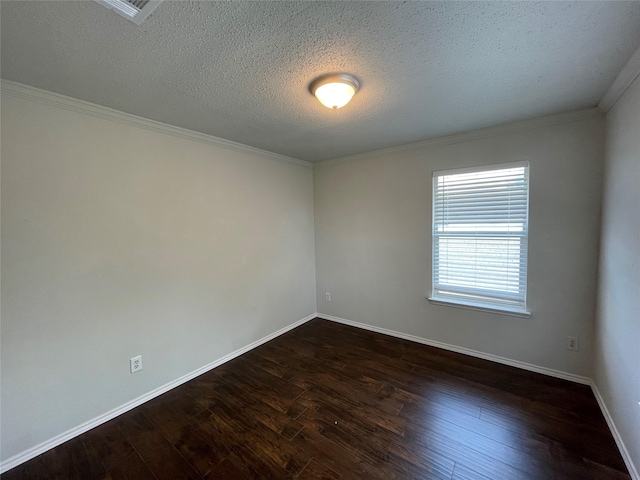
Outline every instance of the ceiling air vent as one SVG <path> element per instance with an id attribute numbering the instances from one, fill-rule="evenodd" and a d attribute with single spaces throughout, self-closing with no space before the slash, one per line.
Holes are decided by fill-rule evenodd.
<path id="1" fill-rule="evenodd" d="M 94 0 L 98 3 L 110 9 L 119 15 L 138 25 L 140 25 L 158 6 L 162 0 Z"/>

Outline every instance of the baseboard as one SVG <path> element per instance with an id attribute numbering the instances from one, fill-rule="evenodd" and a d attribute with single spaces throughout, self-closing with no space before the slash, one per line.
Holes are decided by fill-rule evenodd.
<path id="1" fill-rule="evenodd" d="M 314 313 L 227 355 L 162 386 L 67 431 L 9 458 L 0 464 L 0 474 L 4 473 L 9 470 L 53 448 L 98 426 L 152 399 L 213 369 L 285 333 L 317 317 Z"/>
<path id="2" fill-rule="evenodd" d="M 0 475 L 5 472 L 33 458 L 126 412 L 239 356 L 303 324 L 317 317 L 327 320 L 431 346 L 488 360 L 507 365 L 583 384 L 590 385 L 630 474 L 632 480 L 640 480 L 640 476 L 595 383 L 592 379 L 534 365 L 502 357 L 390 330 L 321 313 L 314 313 L 221 358 L 118 407 L 61 434 L 37 445 L 8 459 L 0 464 Z"/>
<path id="3" fill-rule="evenodd" d="M 603 398 L 598 389 L 596 383 L 592 380 L 590 384 L 595 397 L 612 434 L 631 477 L 634 480 L 640 480 L 640 475 L 632 459 L 612 418 L 605 403 Z"/>
<path id="4" fill-rule="evenodd" d="M 455 352 L 526 370 L 586 385 L 591 385 L 591 380 L 590 378 L 535 365 L 478 351 L 428 339 L 383 328 L 357 322 L 329 315 L 318 313 L 318 318 L 324 319 L 383 334 Z"/>

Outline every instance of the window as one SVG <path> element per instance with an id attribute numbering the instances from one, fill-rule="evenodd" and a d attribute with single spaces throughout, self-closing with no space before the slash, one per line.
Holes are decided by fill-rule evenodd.
<path id="1" fill-rule="evenodd" d="M 433 287 L 431 301 L 458 304 L 464 306 L 515 313 L 526 314 L 528 215 L 529 167 L 528 162 L 474 168 L 433 172 Z"/>

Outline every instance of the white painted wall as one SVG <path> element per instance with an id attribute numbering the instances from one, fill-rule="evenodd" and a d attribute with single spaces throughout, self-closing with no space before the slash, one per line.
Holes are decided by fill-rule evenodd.
<path id="1" fill-rule="evenodd" d="M 312 168 L 273 160 L 270 156 L 234 150 L 151 131 L 4 94 L 2 98 L 2 259 L 1 456 L 4 460 L 152 390 L 315 312 L 314 234 Z M 143 372 L 129 374 L 129 357 L 143 355 Z"/>
<path id="2" fill-rule="evenodd" d="M 621 437 L 636 468 L 640 468 L 640 374 L 640 77 L 638 77 L 606 115 L 606 151 L 605 160 L 598 304 L 596 329 L 595 382 L 616 425 Z"/>
<path id="3" fill-rule="evenodd" d="M 590 376 L 595 306 L 603 148 L 603 118 L 598 114 L 587 116 L 573 113 L 455 137 L 459 143 L 436 142 L 367 154 L 340 161 L 320 163 L 314 170 L 318 312 L 395 331 L 578 375 Z M 431 289 L 431 171 L 520 160 L 530 160 L 530 217 L 528 306 L 533 317 L 526 319 L 429 304 L 426 299 Z M 567 335 L 580 337 L 580 352 L 571 352 L 564 349 Z M 331 292 L 331 302 L 325 301 L 325 292 Z"/>

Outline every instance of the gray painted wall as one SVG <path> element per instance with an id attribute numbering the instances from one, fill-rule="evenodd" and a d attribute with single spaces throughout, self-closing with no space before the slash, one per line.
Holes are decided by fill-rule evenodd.
<path id="1" fill-rule="evenodd" d="M 2 94 L 2 259 L 1 456 L 4 460 L 201 367 L 309 315 L 316 311 L 312 172 L 310 168 L 138 128 Z M 143 372 L 129 374 L 129 357 L 143 355 Z"/>
<path id="2" fill-rule="evenodd" d="M 275 161 L 266 156 L 227 149 L 121 124 L 2 94 L 2 403 L 1 456 L 3 460 L 123 404 L 315 312 L 317 294 L 319 312 L 570 373 L 591 376 L 594 355 L 597 384 L 634 459 L 639 459 L 640 379 L 637 374 L 639 331 L 639 193 L 640 88 L 638 79 L 607 116 L 607 147 L 597 340 L 593 335 L 604 147 L 604 121 L 599 115 L 564 115 L 512 125 L 486 136 L 480 131 L 455 143 L 410 146 L 319 165 L 312 169 Z M 531 166 L 531 233 L 529 251 L 529 320 L 434 305 L 427 303 L 431 279 L 431 172 L 435 170 L 529 159 Z M 142 353 L 145 370 L 133 376 L 128 371 L 128 358 Z M 582 350 L 572 353 L 563 348 L 566 335 L 579 336 Z"/>
<path id="3" fill-rule="evenodd" d="M 597 335 L 595 363 L 595 380 L 598 388 L 616 425 L 636 468 L 640 468 L 640 224 L 640 78 L 638 77 L 606 115 L 606 147 L 598 302 L 596 330 Z"/>
<path id="4" fill-rule="evenodd" d="M 321 163 L 314 170 L 318 312 L 395 331 L 578 375 L 591 376 L 591 368 L 599 231 L 604 126 L 602 116 L 596 115 L 567 123 L 565 116 L 530 122 L 489 137 L 445 145 L 426 145 L 372 153 L 343 161 Z M 530 161 L 530 218 L 528 300 L 531 318 L 521 318 L 429 304 L 426 299 L 431 289 L 431 171 L 478 165 L 487 165 L 520 160 Z M 580 352 L 574 352 L 564 349 L 567 335 L 580 337 Z M 325 292 L 331 292 L 331 302 L 325 300 Z M 548 122 L 560 124 L 540 126 Z"/>

